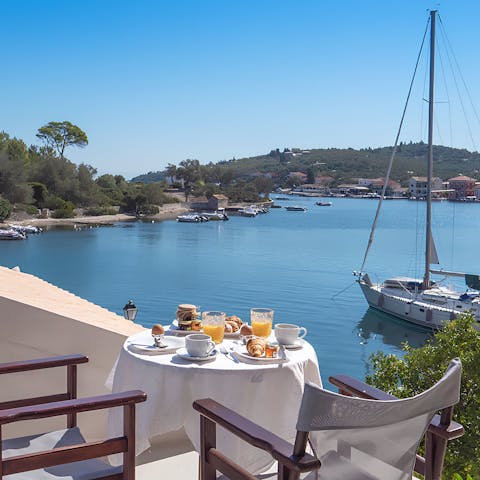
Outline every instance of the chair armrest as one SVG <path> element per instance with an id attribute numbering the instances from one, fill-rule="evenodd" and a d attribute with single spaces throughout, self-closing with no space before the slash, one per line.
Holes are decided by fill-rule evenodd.
<path id="1" fill-rule="evenodd" d="M 362 398 L 378 400 L 394 400 L 398 398 L 348 375 L 329 376 L 329 382 L 338 387 L 340 392 L 349 395 L 353 395 Z M 464 429 L 462 425 L 456 422 L 452 421 L 447 425 L 442 425 L 440 415 L 435 415 L 430 424 L 428 431 L 435 435 L 448 440 L 452 440 L 461 437 L 464 433 Z"/>
<path id="2" fill-rule="evenodd" d="M 0 374 L 14 373 L 42 369 L 58 367 L 62 366 L 75 365 L 85 363 L 89 360 L 87 356 L 80 354 L 73 354 L 62 356 L 52 357 L 30 360 L 5 363 L 0 363 Z"/>
<path id="3" fill-rule="evenodd" d="M 256 424 L 248 419 L 228 408 L 211 399 L 206 399 L 196 400 L 193 404 L 193 408 L 199 412 L 203 416 L 218 424 L 243 440 L 256 447 L 270 453 L 274 459 L 296 471 L 303 472 L 311 471 L 320 467 L 320 461 L 308 453 L 301 457 L 293 457 L 294 446 L 290 443 Z"/>
<path id="4" fill-rule="evenodd" d="M 41 405 L 26 406 L 2 410 L 0 410 L 0 425 L 6 424 L 18 421 L 29 420 L 82 412 L 108 408 L 130 404 L 144 402 L 147 398 L 145 393 L 139 390 L 125 392 L 63 401 L 40 404 Z"/>

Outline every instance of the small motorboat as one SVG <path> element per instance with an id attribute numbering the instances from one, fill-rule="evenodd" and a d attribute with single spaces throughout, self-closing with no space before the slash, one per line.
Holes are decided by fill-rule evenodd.
<path id="1" fill-rule="evenodd" d="M 253 205 L 251 205 L 249 206 L 239 210 L 240 215 L 247 217 L 255 217 L 258 213 L 258 209 Z"/>
<path id="2" fill-rule="evenodd" d="M 332 202 L 324 202 L 320 201 L 315 203 L 317 204 L 315 205 L 320 206 L 332 206 Z"/>
<path id="3" fill-rule="evenodd" d="M 226 213 L 224 208 L 217 208 L 219 209 L 214 212 L 203 212 L 202 211 L 201 216 L 205 217 L 209 220 L 218 221 L 226 221 L 230 220 Z"/>
<path id="4" fill-rule="evenodd" d="M 307 210 L 307 208 L 306 207 L 296 206 L 288 206 L 284 208 L 288 211 L 299 211 L 306 212 Z"/>
<path id="5" fill-rule="evenodd" d="M 36 227 L 31 225 L 21 225 L 11 224 L 9 225 L 10 229 L 11 229 L 20 233 L 27 234 L 37 234 L 42 232 L 42 230 L 40 227 Z"/>
<path id="6" fill-rule="evenodd" d="M 180 215 L 176 217 L 177 222 L 186 223 L 198 223 L 208 221 L 208 218 L 203 215 L 195 214 L 183 214 L 185 215 Z"/>
<path id="7" fill-rule="evenodd" d="M 24 240 L 27 238 L 26 234 L 17 231 L 12 229 L 0 229 L 0 240 Z"/>

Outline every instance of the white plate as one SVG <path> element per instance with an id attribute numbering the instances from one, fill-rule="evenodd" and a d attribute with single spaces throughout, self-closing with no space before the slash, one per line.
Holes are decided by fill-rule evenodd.
<path id="1" fill-rule="evenodd" d="M 293 344 L 287 345 L 283 345 L 284 348 L 288 350 L 298 350 L 303 348 L 305 344 L 305 340 L 303 339 L 297 339 L 295 343 Z"/>
<path id="2" fill-rule="evenodd" d="M 255 357 L 250 355 L 246 349 L 246 347 L 240 347 L 234 351 L 234 354 L 244 359 L 254 361 L 261 363 L 283 363 L 288 362 L 288 358 L 282 358 L 282 352 L 279 351 L 277 357 Z"/>
<path id="3" fill-rule="evenodd" d="M 183 330 L 179 329 L 177 319 L 173 320 L 169 328 L 169 331 L 174 335 L 181 336 L 185 336 L 190 334 L 199 333 L 203 333 L 203 330 L 198 331 L 188 330 Z M 238 330 L 237 332 L 233 333 L 226 333 L 224 334 L 224 338 L 231 339 L 240 339 L 240 334 Z"/>
<path id="4" fill-rule="evenodd" d="M 213 360 L 217 355 L 217 351 L 215 348 L 208 356 L 202 357 L 191 356 L 188 352 L 186 348 L 182 347 L 184 348 L 179 348 L 176 352 L 176 353 L 180 358 L 191 361 L 199 362 L 203 362 Z"/>
<path id="5" fill-rule="evenodd" d="M 151 354 L 162 354 L 173 353 L 185 344 L 185 342 L 183 338 L 176 337 L 172 336 L 163 336 L 162 342 L 168 346 L 163 348 L 155 346 L 152 337 L 152 344 L 148 345 L 135 343 L 130 344 L 129 347 L 132 351 L 140 353 Z"/>

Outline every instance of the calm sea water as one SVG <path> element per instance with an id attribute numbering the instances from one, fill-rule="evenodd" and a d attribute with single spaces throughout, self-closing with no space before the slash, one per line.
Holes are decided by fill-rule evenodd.
<path id="1" fill-rule="evenodd" d="M 289 212 L 280 208 L 254 218 L 232 217 L 230 221 L 195 224 L 180 224 L 174 221 L 155 223 L 122 223 L 115 226 L 80 230 L 51 230 L 22 242 L 0 242 L 0 264 L 9 267 L 19 265 L 22 271 L 31 273 L 120 314 L 125 303 L 131 298 L 139 308 L 137 321 L 147 327 L 155 323 L 167 324 L 173 319 L 178 303 L 195 303 L 203 310 L 222 310 L 248 320 L 250 307 L 271 307 L 275 309 L 275 321 L 301 324 L 308 328 L 308 339 L 316 348 L 324 381 L 333 373 L 344 373 L 363 378 L 367 370 L 369 354 L 378 350 L 400 353 L 402 342 L 408 341 L 413 345 L 422 345 L 427 335 L 424 330 L 404 324 L 368 308 L 359 288 L 354 282 L 352 271 L 360 266 L 377 202 L 373 200 L 333 199 L 333 207 L 317 207 L 314 199 L 295 198 L 290 201 L 276 201 L 282 205 L 300 205 L 308 207 L 308 212 Z M 425 203 L 402 201 L 385 202 L 374 245 L 366 269 L 374 280 L 397 274 L 421 275 L 424 234 L 415 228 L 423 222 Z M 442 202 L 434 205 L 434 234 L 443 267 L 480 273 L 477 233 L 480 223 L 480 205 L 455 204 Z"/>

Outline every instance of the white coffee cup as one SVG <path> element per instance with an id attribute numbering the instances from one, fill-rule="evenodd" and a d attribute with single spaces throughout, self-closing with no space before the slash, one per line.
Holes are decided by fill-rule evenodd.
<path id="1" fill-rule="evenodd" d="M 185 337 L 185 346 L 187 351 L 190 356 L 195 357 L 205 357 L 211 354 L 215 347 L 215 343 L 214 343 L 209 335 L 201 334 L 190 334 Z"/>
<path id="2" fill-rule="evenodd" d="M 297 340 L 303 338 L 307 333 L 307 329 L 293 324 L 288 324 L 280 323 L 275 325 L 275 337 L 279 344 L 284 345 L 294 345 Z M 301 330 L 303 332 L 300 334 Z"/>

